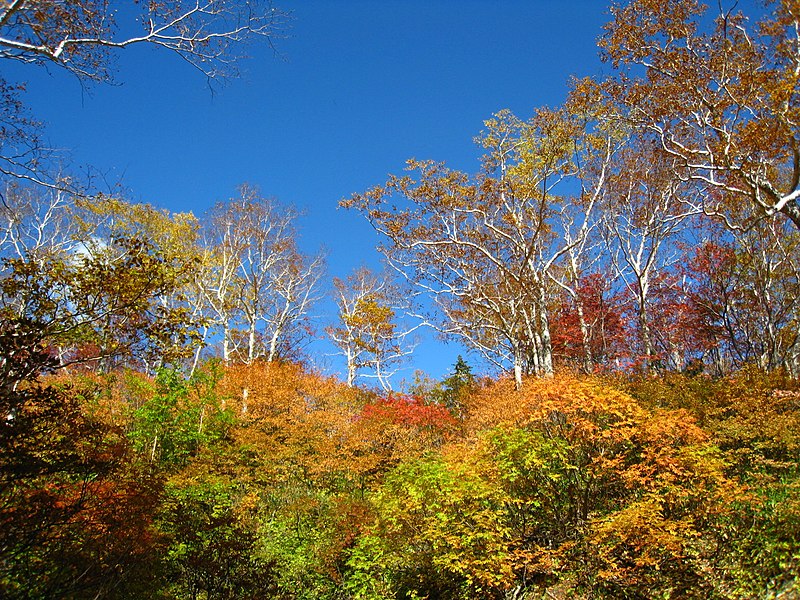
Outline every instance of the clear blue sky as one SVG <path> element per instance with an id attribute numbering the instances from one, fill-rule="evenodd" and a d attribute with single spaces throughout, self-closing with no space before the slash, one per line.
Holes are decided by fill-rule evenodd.
<path id="1" fill-rule="evenodd" d="M 259 186 L 264 194 L 307 210 L 301 225 L 305 250 L 327 249 L 330 276 L 345 276 L 362 262 L 377 264 L 376 237 L 362 217 L 336 208 L 340 199 L 384 181 L 388 173 L 401 171 L 407 157 L 432 158 L 469 171 L 477 169 L 477 151 L 471 141 L 491 114 L 506 107 L 525 118 L 538 106 L 561 103 L 570 77 L 603 73 L 595 43 L 608 16 L 606 0 L 275 0 L 276 6 L 294 13 L 286 38 L 276 40 L 277 56 L 269 48 L 252 48 L 241 77 L 211 92 L 203 76 L 178 58 L 156 49 L 129 48 L 117 56 L 119 86 L 95 86 L 85 91 L 75 79 L 60 73 L 13 68 L 29 82 L 26 100 L 36 117 L 46 122 L 49 143 L 70 151 L 72 166 L 91 165 L 113 182 L 122 179 L 132 198 L 175 211 L 204 212 L 214 201 L 231 197 L 244 181 Z M 418 347 L 413 366 L 439 378 L 448 371 L 461 349 L 428 341 Z"/>

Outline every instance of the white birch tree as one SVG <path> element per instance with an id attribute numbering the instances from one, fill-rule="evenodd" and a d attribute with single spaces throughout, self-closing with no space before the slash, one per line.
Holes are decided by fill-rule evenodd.
<path id="1" fill-rule="evenodd" d="M 263 196 L 255 189 L 246 185 L 241 187 L 239 197 L 216 205 L 213 209 L 206 233 L 205 284 L 203 291 L 209 310 L 209 318 L 221 335 L 223 360 L 230 362 L 237 355 L 247 364 L 261 358 L 272 361 L 296 349 L 310 308 L 318 298 L 318 285 L 324 269 L 324 258 L 320 255 L 308 257 L 298 250 L 295 222 L 299 215 L 295 210 Z"/>
<path id="2" fill-rule="evenodd" d="M 397 368 L 414 349 L 412 335 L 420 325 L 406 326 L 402 320 L 403 314 L 410 308 L 408 297 L 386 273 L 377 274 L 362 266 L 346 279 L 334 278 L 334 290 L 338 313 L 337 325 L 327 327 L 327 332 L 344 357 L 346 365 L 346 384 L 353 388 L 358 377 L 374 377 L 385 391 L 391 390 L 391 377 L 396 374 Z M 371 369 L 369 373 L 363 373 L 363 369 Z"/>
<path id="3" fill-rule="evenodd" d="M 675 244 L 689 217 L 695 213 L 688 199 L 692 189 L 673 175 L 674 158 L 651 146 L 648 141 L 632 137 L 625 149 L 621 152 L 614 171 L 604 192 L 602 207 L 602 225 L 612 265 L 633 299 L 636 330 L 640 341 L 640 357 L 645 369 L 651 368 L 658 354 L 657 341 L 659 332 L 654 330 L 651 304 L 654 281 L 669 270 L 679 255 Z M 673 366 L 678 369 L 682 368 L 681 359 L 676 359 Z"/>
<path id="4" fill-rule="evenodd" d="M 663 150 L 675 159 L 675 176 L 693 182 L 706 192 L 698 197 L 698 206 L 708 213 L 724 217 L 732 207 L 739 215 L 728 224 L 741 226 L 763 217 L 783 217 L 800 230 L 800 12 L 794 0 L 770 0 L 746 5 L 735 0 L 725 0 L 704 4 L 697 0 L 636 0 L 612 6 L 612 18 L 600 43 L 604 56 L 619 72 L 609 86 L 622 107 L 621 116 L 636 127 L 641 127 Z M 737 204 L 750 208 L 742 215 Z"/>
<path id="5" fill-rule="evenodd" d="M 437 327 L 444 333 L 459 338 L 499 368 L 512 370 L 519 386 L 525 374 L 552 376 L 554 368 L 549 322 L 554 270 L 570 248 L 578 248 L 588 229 L 603 181 L 596 164 L 609 161 L 617 134 L 598 125 L 602 112 L 596 89 L 589 82 L 576 82 L 568 103 L 559 110 L 539 110 L 529 122 L 523 122 L 504 110 L 486 123 L 486 131 L 477 139 L 486 151 L 483 171 L 474 177 L 430 161 L 409 161 L 409 169 L 419 176 L 390 177 L 386 184 L 350 198 L 343 205 L 361 210 L 387 242 L 380 247 L 390 265 L 431 298 L 440 315 Z M 566 241 L 560 228 L 566 210 L 577 227 L 574 237 Z M 581 180 L 587 192 L 576 198 L 567 191 Z M 591 163 L 595 175 L 588 172 Z"/>

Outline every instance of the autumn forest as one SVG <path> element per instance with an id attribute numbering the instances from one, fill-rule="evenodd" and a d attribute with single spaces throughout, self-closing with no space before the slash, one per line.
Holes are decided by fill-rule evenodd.
<path id="1" fill-rule="evenodd" d="M 65 169 L 43 141 L 41 126 L 25 105 L 24 86 L 0 79 L 0 597 L 12 599 L 498 599 L 790 599 L 800 595 L 800 7 L 795 0 L 768 0 L 755 7 L 687 0 L 630 0 L 614 3 L 597 45 L 608 76 L 572 79 L 564 102 L 524 117 L 499 109 L 474 134 L 482 159 L 473 173 L 433 160 L 411 159 L 384 180 L 340 200 L 341 211 L 362 216 L 375 231 L 383 269 L 360 267 L 343 279 L 327 275 L 325 255 L 309 253 L 298 243 L 302 212 L 246 184 L 202 213 L 178 213 L 96 189 Z M 210 79 L 231 75 L 240 47 L 271 40 L 288 15 L 259 0 L 137 1 L 142 31 L 133 37 L 107 1 L 14 0 L 0 3 L 0 59 L 65 70 L 89 85 L 113 81 L 115 51 L 141 44 L 180 56 Z M 421 332 L 456 345 L 463 352 L 441 380 L 412 369 Z M 338 375 L 319 368 L 313 341 L 325 339 L 343 365 Z"/>

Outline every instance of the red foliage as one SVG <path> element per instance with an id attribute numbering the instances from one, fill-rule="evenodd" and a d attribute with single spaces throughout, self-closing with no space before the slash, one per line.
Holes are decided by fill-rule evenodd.
<path id="1" fill-rule="evenodd" d="M 689 296 L 687 278 L 679 273 L 661 274 L 653 280 L 651 304 L 651 323 L 654 345 L 660 359 L 661 366 L 670 370 L 683 371 L 695 360 L 702 356 L 708 347 L 697 311 Z"/>
<path id="2" fill-rule="evenodd" d="M 684 274 L 694 282 L 689 295 L 693 311 L 696 316 L 695 324 L 698 335 L 705 339 L 707 347 L 713 347 L 728 336 L 725 325 L 726 312 L 734 298 L 740 303 L 741 290 L 735 289 L 742 284 L 734 275 L 737 261 L 733 247 L 708 240 L 693 251 L 683 268 Z"/>
<path id="3" fill-rule="evenodd" d="M 430 429 L 444 433 L 456 426 L 456 420 L 445 406 L 426 404 L 420 397 L 393 393 L 386 397 L 364 405 L 360 415 L 360 419 L 422 429 Z"/>
<path id="4" fill-rule="evenodd" d="M 612 367 L 615 361 L 626 353 L 626 330 L 620 298 L 610 290 L 609 279 L 598 272 L 582 278 L 578 286 L 578 300 L 565 295 L 562 299 L 553 324 L 551 333 L 554 355 L 562 364 L 581 365 L 584 358 L 583 336 L 581 329 L 577 302 L 581 303 L 589 337 L 588 341 L 591 354 L 593 368 L 601 370 Z"/>

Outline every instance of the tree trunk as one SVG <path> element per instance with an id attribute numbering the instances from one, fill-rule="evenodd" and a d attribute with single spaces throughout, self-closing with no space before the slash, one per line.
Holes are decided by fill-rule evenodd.
<path id="1" fill-rule="evenodd" d="M 581 333 L 583 352 L 583 371 L 587 374 L 592 372 L 593 359 L 590 341 L 590 330 L 585 318 L 585 314 L 582 302 L 576 293 L 575 297 L 576 307 Z"/>
<path id="2" fill-rule="evenodd" d="M 347 387 L 353 387 L 356 376 L 356 363 L 354 354 L 349 348 L 346 353 L 347 369 Z"/>
<path id="3" fill-rule="evenodd" d="M 200 342 L 195 350 L 191 368 L 189 375 L 189 379 L 193 376 L 198 366 L 200 358 L 201 353 L 206 341 L 209 329 L 209 326 L 203 326 L 203 334 Z"/>
<path id="4" fill-rule="evenodd" d="M 255 320 L 252 320 L 249 325 L 248 344 L 248 364 L 252 364 L 255 358 L 256 352 L 256 324 Z"/>
<path id="5" fill-rule="evenodd" d="M 553 356 L 552 344 L 546 305 L 546 291 L 544 286 L 540 286 L 538 299 L 539 303 L 538 310 L 541 341 L 541 375 L 545 377 L 553 377 L 554 373 Z"/>
<path id="6" fill-rule="evenodd" d="M 158 435 L 154 436 L 153 444 L 151 450 L 150 462 L 154 462 L 155 460 L 156 451 L 158 446 Z"/>
<path id="7" fill-rule="evenodd" d="M 644 366 L 645 370 L 650 370 L 652 358 L 654 354 L 652 343 L 651 333 L 646 312 L 644 305 L 640 304 L 639 311 L 639 323 L 640 333 L 642 340 L 642 345 L 644 360 Z"/>
<path id="8" fill-rule="evenodd" d="M 230 363 L 230 327 L 227 320 L 224 325 L 223 332 L 223 360 L 225 365 L 228 366 Z"/>
<path id="9" fill-rule="evenodd" d="M 640 277 L 639 284 L 639 288 L 637 314 L 641 339 L 645 371 L 650 371 L 652 364 L 652 359 L 655 354 L 652 341 L 652 337 L 647 310 L 647 291 L 648 287 L 647 282 L 643 283 Z"/>
<path id="10" fill-rule="evenodd" d="M 276 359 L 277 355 L 277 349 L 280 332 L 280 328 L 277 328 L 271 337 L 267 359 L 268 362 L 272 362 Z"/>
<path id="11" fill-rule="evenodd" d="M 517 346 L 514 350 L 514 360 L 513 369 L 514 373 L 515 387 L 517 390 L 521 389 L 523 380 L 522 381 L 523 372 L 522 357 L 522 353 L 521 349 Z"/>

